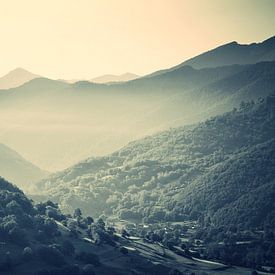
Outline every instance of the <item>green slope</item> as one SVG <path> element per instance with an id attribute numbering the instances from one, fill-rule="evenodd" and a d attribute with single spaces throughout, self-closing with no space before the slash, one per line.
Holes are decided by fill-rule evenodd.
<path id="1" fill-rule="evenodd" d="M 84 210 L 97 215 L 103 211 L 108 215 L 113 214 L 124 218 L 148 221 L 167 220 L 183 220 L 188 217 L 193 219 L 213 217 L 213 223 L 231 223 L 233 219 L 243 222 L 236 216 L 225 218 L 220 213 L 242 201 L 242 195 L 253 193 L 259 187 L 264 192 L 264 184 L 270 185 L 274 175 L 274 165 L 272 157 L 274 153 L 274 120 L 265 101 L 258 103 L 242 104 L 239 110 L 235 110 L 224 115 L 215 117 L 205 122 L 186 127 L 174 129 L 140 140 L 131 143 L 120 150 L 105 157 L 88 159 L 40 183 L 39 188 L 59 202 L 64 210 L 71 211 L 73 207 L 80 206 Z M 245 221 L 256 226 L 266 222 L 272 208 L 260 219 L 253 220 L 248 208 L 244 206 L 242 216 L 248 216 Z M 259 207 L 258 213 L 262 213 L 264 205 L 260 203 L 254 207 Z"/>

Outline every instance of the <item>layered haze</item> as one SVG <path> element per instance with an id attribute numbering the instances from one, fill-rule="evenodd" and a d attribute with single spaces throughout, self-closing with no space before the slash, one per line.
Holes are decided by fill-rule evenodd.
<path id="1" fill-rule="evenodd" d="M 74 275 L 134 275 L 170 275 L 275 274 L 275 19 L 274 14 L 275 0 L 149 0 L 57 0 L 40 1 L 32 0 L 2 0 L 0 7 L 1 59 L 0 74 L 0 275 L 39 275 L 67 274 Z"/>
<path id="2" fill-rule="evenodd" d="M 16 152 L 10 148 L 9 148 L 3 144 L 0 144 L 0 172 L 1 176 L 20 187 L 27 191 L 31 192 L 34 184 L 39 181 L 43 179 L 44 177 L 48 176 L 48 172 L 42 170 L 31 163 L 25 159 Z"/>
<path id="3" fill-rule="evenodd" d="M 126 72 L 133 72 L 139 75 L 145 75 L 163 68 L 168 68 L 172 66 L 217 46 L 233 41 L 245 44 L 263 40 L 273 35 L 275 22 L 274 13 L 275 4 L 273 0 L 222 0 L 202 0 L 198 1 L 178 0 L 164 1 L 154 0 L 150 1 L 142 0 L 95 0 L 91 1 L 85 0 L 61 0 L 57 1 L 51 0 L 41 3 L 34 0 L 21 1 L 17 0 L 1 1 L 0 20 L 1 43 L 0 56 L 1 61 L 0 76 L 19 66 L 48 77 L 56 79 L 90 79 L 99 75 L 110 74 L 119 75 Z"/>
<path id="4" fill-rule="evenodd" d="M 214 57 L 218 56 L 220 67 L 195 69 L 185 64 L 144 77 L 123 83 L 105 84 L 99 84 L 83 81 L 70 84 L 44 78 L 36 78 L 17 88 L 1 91 L 0 99 L 1 130 L 0 135 L 1 141 L 19 152 L 25 157 L 43 169 L 53 171 L 63 169 L 87 157 L 108 154 L 121 147 L 131 140 L 172 127 L 193 123 L 217 114 L 230 110 L 244 100 L 249 100 L 267 96 L 274 90 L 275 76 L 275 64 L 272 60 L 275 52 L 274 37 L 257 45 L 257 54 L 247 57 L 243 65 L 228 65 L 221 56 L 238 56 L 239 50 L 245 48 L 251 53 L 251 45 L 236 45 L 232 48 L 225 45 L 205 54 Z M 192 60 L 202 67 L 208 66 L 205 60 L 201 61 L 201 55 Z M 256 55 L 258 63 L 253 64 Z"/>

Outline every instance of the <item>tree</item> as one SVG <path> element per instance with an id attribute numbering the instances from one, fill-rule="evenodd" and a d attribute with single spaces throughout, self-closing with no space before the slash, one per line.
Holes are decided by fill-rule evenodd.
<path id="1" fill-rule="evenodd" d="M 74 211 L 73 217 L 75 218 L 79 218 L 82 217 L 82 213 L 80 209 L 81 208 L 76 208 Z"/>
<path id="2" fill-rule="evenodd" d="M 48 237 L 52 237 L 57 233 L 58 229 L 58 227 L 55 221 L 51 218 L 47 218 L 44 220 L 44 224 L 43 229 L 46 234 Z"/>
<path id="3" fill-rule="evenodd" d="M 122 229 L 121 234 L 122 237 L 125 238 L 129 237 L 131 235 L 124 229 Z"/>
<path id="4" fill-rule="evenodd" d="M 6 206 L 6 210 L 8 214 L 13 214 L 17 216 L 21 215 L 23 212 L 22 207 L 19 205 L 17 201 L 13 200 L 9 202 Z"/>
<path id="5" fill-rule="evenodd" d="M 97 222 L 97 224 L 100 228 L 105 229 L 105 223 L 102 218 L 99 218 Z"/>
<path id="6" fill-rule="evenodd" d="M 15 243 L 23 246 L 27 244 L 28 244 L 28 242 L 26 236 L 25 231 L 17 226 L 16 226 L 9 230 L 8 235 L 10 240 Z"/>
<path id="7" fill-rule="evenodd" d="M 94 220 L 91 216 L 87 216 L 86 218 L 87 220 L 87 224 L 90 225 L 94 222 Z"/>

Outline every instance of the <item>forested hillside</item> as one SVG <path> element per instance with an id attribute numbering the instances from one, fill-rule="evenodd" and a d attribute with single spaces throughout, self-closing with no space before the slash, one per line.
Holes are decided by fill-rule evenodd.
<path id="1" fill-rule="evenodd" d="M 62 209 L 69 211 L 78 206 L 96 216 L 103 212 L 109 215 L 113 214 L 125 219 L 140 220 L 147 222 L 152 222 L 160 220 L 175 221 L 181 221 L 187 219 L 201 219 L 219 225 L 227 225 L 232 224 L 260 226 L 266 222 L 274 223 L 270 217 L 274 216 L 272 212 L 274 202 L 272 192 L 274 185 L 274 157 L 275 149 L 274 142 L 275 122 L 271 106 L 265 101 L 271 101 L 269 99 L 258 102 L 242 103 L 240 108 L 192 126 L 174 129 L 131 143 L 122 149 L 106 157 L 88 159 L 40 183 L 38 192 L 42 190 L 60 203 Z M 238 207 L 253 200 L 256 193 L 260 195 L 257 199 L 258 203 L 250 207 Z"/>
<path id="2" fill-rule="evenodd" d="M 50 201 L 35 205 L 15 186 L 0 178 L 0 275 L 61 275 L 65 274 L 76 275 L 115 274 L 113 275 L 147 274 L 182 274 L 179 270 L 174 271 L 177 264 L 187 274 L 192 274 L 192 269 L 187 269 L 176 261 L 175 257 L 167 259 L 163 256 L 158 255 L 157 247 L 138 250 L 138 245 L 117 233 L 115 228 L 106 224 L 102 219 L 94 220 L 91 216 L 83 217 L 80 209 L 76 209 L 73 216 L 63 215 L 56 204 Z M 205 266 L 198 264 L 197 269 Z M 154 260 L 158 260 L 157 265 Z"/>

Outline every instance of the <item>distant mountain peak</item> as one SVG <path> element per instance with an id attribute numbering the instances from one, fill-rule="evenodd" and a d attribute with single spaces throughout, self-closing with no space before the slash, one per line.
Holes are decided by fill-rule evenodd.
<path id="1" fill-rule="evenodd" d="M 137 75 L 129 72 L 124 73 L 119 75 L 108 74 L 97 77 L 90 80 L 91 82 L 100 83 L 105 83 L 120 82 L 124 82 L 136 79 L 140 77 L 140 76 Z"/>
<path id="2" fill-rule="evenodd" d="M 31 73 L 25 69 L 21 67 L 18 67 L 10 71 L 10 73 L 15 72 L 24 72 Z"/>
<path id="3" fill-rule="evenodd" d="M 7 74 L 6 75 L 6 76 L 14 74 L 25 74 L 34 76 L 35 75 L 38 77 L 38 75 L 32 73 L 32 72 L 29 71 L 21 67 L 18 67 L 12 70 Z"/>
<path id="4" fill-rule="evenodd" d="M 241 44 L 236 41 L 232 41 L 205 52 L 187 60 L 177 65 L 167 69 L 157 71 L 144 77 L 160 75 L 173 70 L 178 69 L 184 66 L 188 65 L 196 69 L 211 68 L 234 65 L 237 64 L 241 65 L 254 64 L 265 61 L 275 61 L 275 36 L 273 36 L 259 43 Z"/>
<path id="5" fill-rule="evenodd" d="M 12 70 L 8 73 L 2 77 L 0 79 L 0 89 L 8 89 L 20 86 L 29 81 L 36 78 L 40 77 L 39 75 L 35 74 L 32 73 L 23 68 L 19 67 Z"/>

